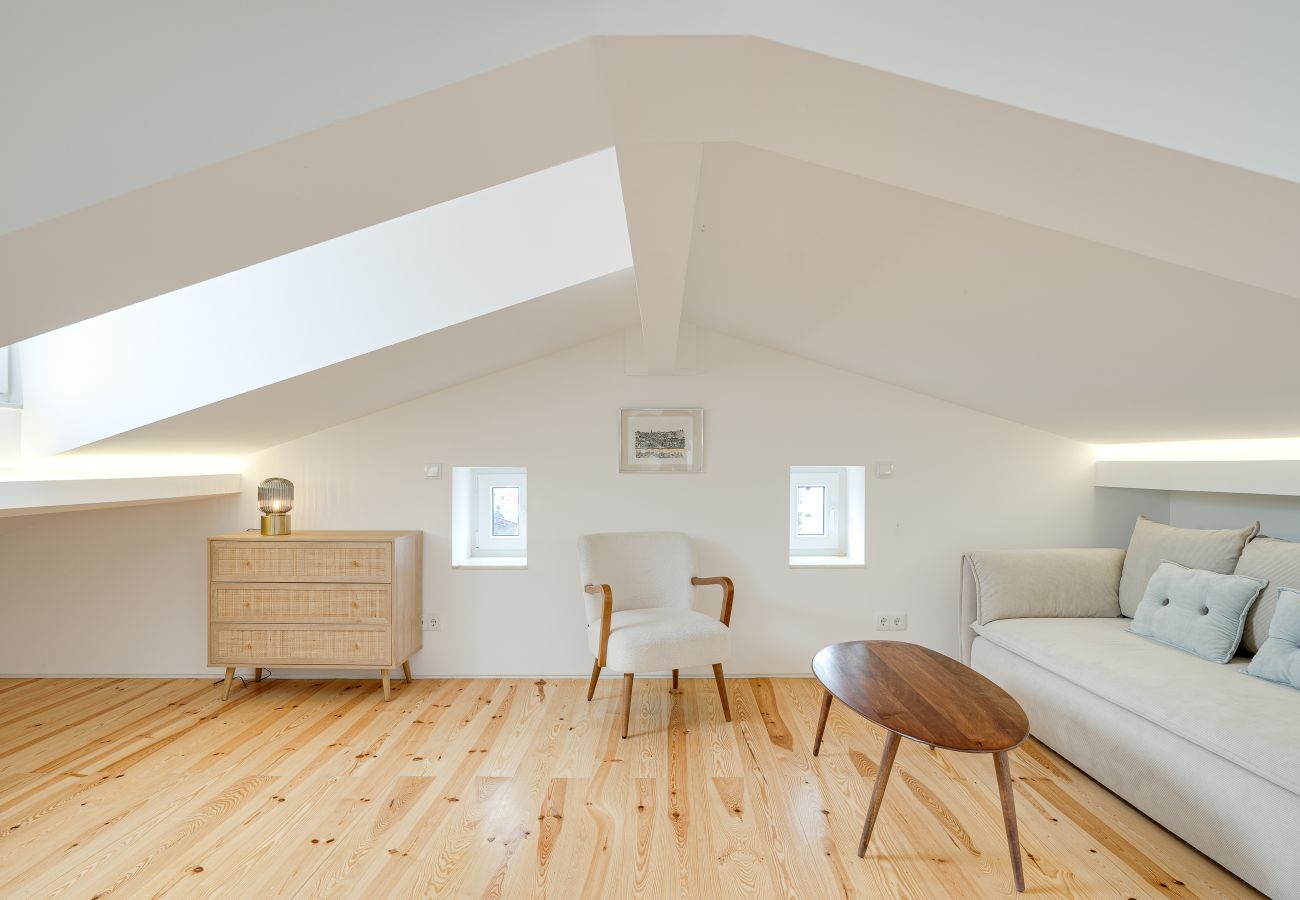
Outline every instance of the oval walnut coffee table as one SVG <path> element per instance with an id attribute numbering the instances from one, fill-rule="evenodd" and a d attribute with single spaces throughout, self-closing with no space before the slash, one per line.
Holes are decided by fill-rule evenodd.
<path id="1" fill-rule="evenodd" d="M 831 645 L 818 652 L 812 661 L 812 670 L 825 689 L 813 751 L 814 757 L 819 754 L 832 697 L 886 731 L 884 747 L 857 854 L 864 857 L 901 737 L 905 737 L 933 747 L 961 752 L 993 754 L 1016 887 L 1022 893 L 1024 885 L 1008 753 L 1023 742 L 1028 734 L 1028 718 L 1017 702 L 993 682 L 951 658 L 915 644 L 889 641 L 855 641 Z"/>

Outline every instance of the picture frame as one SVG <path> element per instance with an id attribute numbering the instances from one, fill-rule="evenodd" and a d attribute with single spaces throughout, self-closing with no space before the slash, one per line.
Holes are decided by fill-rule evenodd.
<path id="1" fill-rule="evenodd" d="M 619 415 L 620 446 L 619 473 L 699 473 L 704 471 L 703 408 L 623 408 Z"/>

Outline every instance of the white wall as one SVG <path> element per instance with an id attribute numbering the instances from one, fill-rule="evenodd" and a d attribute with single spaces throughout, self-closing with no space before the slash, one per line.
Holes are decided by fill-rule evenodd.
<path id="1" fill-rule="evenodd" d="M 0 519 L 0 674 L 80 674 L 189 675 L 206 672 L 206 537 L 242 525 L 237 512 L 242 497 L 231 496 L 197 501 Z"/>
<path id="2" fill-rule="evenodd" d="M 203 538 L 211 532 L 256 525 L 253 486 L 266 475 L 286 475 L 298 485 L 294 527 L 422 529 L 426 534 L 425 609 L 443 620 L 413 662 L 417 674 L 586 674 L 589 670 L 574 545 L 578 534 L 598 530 L 683 529 L 697 538 L 700 574 L 729 574 L 737 581 L 732 673 L 806 673 L 811 654 L 829 642 L 873 636 L 869 623 L 875 611 L 908 612 L 911 629 L 900 637 L 950 652 L 956 651 L 959 553 L 967 549 L 1125 543 L 1131 523 L 1096 519 L 1091 453 L 1084 445 L 701 329 L 698 376 L 626 377 L 621 334 L 487 376 L 295 441 L 250 459 L 244 497 L 236 501 L 45 517 L 16 532 L 0 534 L 0 617 L 19 626 L 0 635 L 0 670 L 8 672 L 202 672 L 204 668 Z M 524 465 L 529 473 L 530 566 L 524 571 L 452 571 L 449 564 L 450 479 L 424 480 L 425 462 L 453 465 Z M 867 565 L 861 569 L 793 571 L 785 549 L 789 466 L 793 464 L 858 464 L 867 466 Z M 621 406 L 699 405 L 706 409 L 706 472 L 699 475 L 620 475 L 617 471 L 617 412 Z M 893 460 L 898 472 L 891 481 L 872 477 L 874 460 Z M 714 611 L 720 598 L 702 590 L 699 603 Z"/>
<path id="3" fill-rule="evenodd" d="M 1261 523 L 1261 534 L 1300 542 L 1300 497 L 1288 496 L 1186 492 L 1170 492 L 1170 525 L 1193 528 L 1241 528 L 1257 520 Z"/>

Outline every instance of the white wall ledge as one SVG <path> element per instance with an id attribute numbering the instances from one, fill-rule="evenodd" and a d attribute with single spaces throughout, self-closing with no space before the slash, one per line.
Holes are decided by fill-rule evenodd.
<path id="1" fill-rule="evenodd" d="M 241 489 L 241 475 L 237 473 L 178 475 L 120 478 L 56 478 L 0 480 L 0 518 L 109 507 L 139 505 L 187 500 L 239 493 Z"/>
<path id="2" fill-rule="evenodd" d="M 471 557 L 454 561 L 452 567 L 454 569 L 511 569 L 518 570 L 527 568 L 527 559 L 520 557 Z"/>
<path id="3" fill-rule="evenodd" d="M 1111 461 L 1099 460 L 1096 464 L 1094 483 L 1099 487 L 1126 488 L 1169 491 L 1300 496 L 1300 460 L 1148 461 Z"/>

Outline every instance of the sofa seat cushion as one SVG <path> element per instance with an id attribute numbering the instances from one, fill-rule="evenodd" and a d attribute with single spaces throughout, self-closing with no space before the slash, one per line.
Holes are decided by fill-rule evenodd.
<path id="1" fill-rule="evenodd" d="M 1243 674 L 1249 660 L 1239 657 L 1222 666 L 1127 632 L 1126 620 L 1035 618 L 1002 620 L 974 627 L 981 637 L 1193 743 L 1294 794 L 1300 795 L 1300 691 Z"/>
<path id="2" fill-rule="evenodd" d="M 637 673 L 664 671 L 726 662 L 730 655 L 730 631 L 718 619 L 689 609 L 658 607 L 613 612 L 605 665 L 616 671 Z M 601 623 L 599 619 L 588 626 L 589 648 L 594 656 L 599 657 Z"/>

